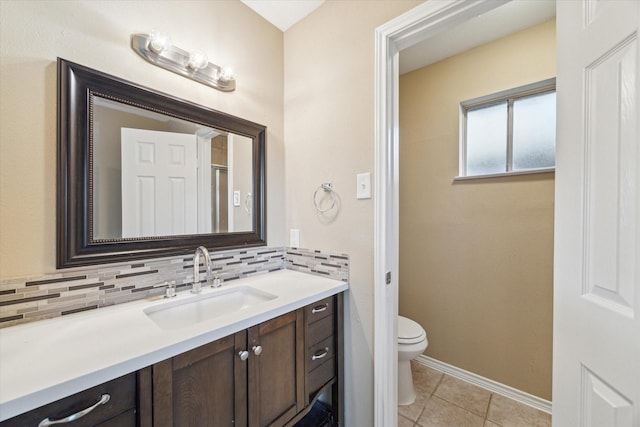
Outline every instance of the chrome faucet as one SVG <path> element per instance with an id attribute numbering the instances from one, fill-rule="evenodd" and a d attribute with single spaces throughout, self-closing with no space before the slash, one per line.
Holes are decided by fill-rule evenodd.
<path id="1" fill-rule="evenodd" d="M 212 265 L 210 256 L 208 250 L 203 246 L 201 246 L 196 249 L 193 260 L 193 285 L 191 291 L 193 293 L 201 293 L 201 285 L 199 275 L 200 259 L 200 255 L 204 255 L 204 261 L 206 269 L 206 280 L 208 284 L 212 277 Z"/>

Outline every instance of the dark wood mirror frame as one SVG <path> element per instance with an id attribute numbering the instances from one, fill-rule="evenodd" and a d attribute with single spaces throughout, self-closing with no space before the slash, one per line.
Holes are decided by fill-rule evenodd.
<path id="1" fill-rule="evenodd" d="M 211 250 L 232 249 L 266 245 L 266 186 L 265 141 L 266 127 L 261 125 L 158 92 L 77 64 L 58 58 L 58 114 L 57 201 L 57 268 L 69 267 L 136 260 L 192 253 L 200 244 Z M 115 100 L 247 137 L 253 138 L 253 191 L 252 210 L 254 214 L 252 231 L 214 234 L 200 234 L 176 236 L 92 240 L 92 152 L 91 99 L 93 95 Z"/>

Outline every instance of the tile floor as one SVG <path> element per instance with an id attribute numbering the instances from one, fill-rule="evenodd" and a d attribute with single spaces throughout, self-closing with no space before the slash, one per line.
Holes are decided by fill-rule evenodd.
<path id="1" fill-rule="evenodd" d="M 540 411 L 484 389 L 429 368 L 417 362 L 412 362 L 414 381 L 417 396 L 415 401 L 411 406 L 398 406 L 398 427 L 551 427 L 551 415 Z"/>

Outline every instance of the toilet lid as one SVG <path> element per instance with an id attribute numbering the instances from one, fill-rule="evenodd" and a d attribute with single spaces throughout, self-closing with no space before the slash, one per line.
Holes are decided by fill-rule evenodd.
<path id="1" fill-rule="evenodd" d="M 422 327 L 416 322 L 412 320 L 402 316 L 398 316 L 398 344 L 413 344 L 418 343 L 426 339 L 426 333 Z"/>

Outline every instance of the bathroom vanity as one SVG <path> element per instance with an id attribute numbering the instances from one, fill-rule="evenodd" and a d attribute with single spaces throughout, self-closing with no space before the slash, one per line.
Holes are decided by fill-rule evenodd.
<path id="1" fill-rule="evenodd" d="M 128 303 L 95 311 L 0 330 L 1 355 L 0 426 L 47 425 L 44 419 L 57 420 L 94 408 L 72 425 L 128 426 L 276 426 L 343 425 L 342 393 L 343 375 L 343 292 L 349 286 L 344 282 L 286 270 L 235 280 L 219 289 L 206 288 L 196 299 L 185 291 L 170 301 L 159 298 Z M 218 316 L 181 323 L 180 314 L 176 314 L 177 324 L 157 322 L 150 313 L 167 312 L 177 307 L 214 300 L 226 294 L 248 293 L 247 289 L 272 296 Z"/>
<path id="2" fill-rule="evenodd" d="M 5 317 L 6 322 L 60 316 L 0 329 L 0 426 L 96 425 L 105 426 L 316 426 L 343 425 L 342 394 L 343 291 L 347 290 L 344 255 L 323 256 L 318 250 L 309 256 L 309 265 L 293 260 L 306 254 L 269 248 L 248 253 L 266 245 L 265 126 L 180 99 L 59 58 L 58 63 L 58 141 L 57 268 L 95 268 L 27 281 L 9 290 L 11 310 Z M 163 157 L 181 159 L 185 185 L 177 188 L 182 195 L 138 208 L 158 192 L 155 186 L 125 185 L 143 172 L 128 160 L 136 158 L 153 159 Z M 199 255 L 205 256 L 208 279 L 222 287 L 199 287 Z M 195 247 L 192 277 L 185 279 L 183 257 Z M 233 175 L 234 187 L 219 184 L 222 171 Z M 213 200 L 229 200 L 232 195 L 233 209 L 215 204 Z M 165 174 L 166 164 L 157 169 L 158 190 Z M 207 248 L 229 251 L 210 259 Z M 189 212 L 184 218 L 170 219 L 172 211 Z M 95 267 L 107 263 L 123 263 L 115 269 Z M 195 294 L 183 289 L 191 282 Z M 157 295 L 166 288 L 168 299 Z M 341 271 L 344 275 L 332 276 L 330 271 Z M 219 277 L 212 278 L 213 264 Z"/>

